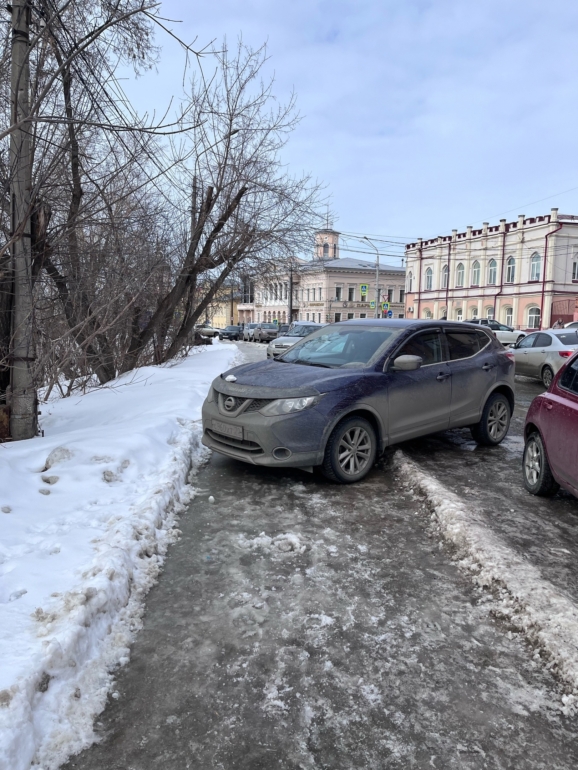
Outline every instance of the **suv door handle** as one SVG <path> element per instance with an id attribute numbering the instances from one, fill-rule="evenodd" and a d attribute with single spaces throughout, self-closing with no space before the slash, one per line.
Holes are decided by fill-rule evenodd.
<path id="1" fill-rule="evenodd" d="M 485 371 L 489 371 L 495 367 L 495 364 L 494 364 L 487 363 L 483 365 L 482 368 Z"/>
<path id="2" fill-rule="evenodd" d="M 451 373 L 444 373 L 440 372 L 436 378 L 438 381 L 442 381 L 450 377 L 451 375 Z"/>

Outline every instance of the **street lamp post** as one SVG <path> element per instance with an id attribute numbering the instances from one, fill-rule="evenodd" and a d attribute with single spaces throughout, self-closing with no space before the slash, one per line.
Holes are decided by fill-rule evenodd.
<path id="1" fill-rule="evenodd" d="M 375 295 L 376 299 L 375 300 L 376 304 L 375 309 L 375 318 L 377 319 L 379 316 L 379 304 L 380 300 L 379 281 L 380 257 L 378 248 L 375 245 L 367 236 L 363 236 L 363 239 L 367 241 L 376 251 L 376 274 Z"/>

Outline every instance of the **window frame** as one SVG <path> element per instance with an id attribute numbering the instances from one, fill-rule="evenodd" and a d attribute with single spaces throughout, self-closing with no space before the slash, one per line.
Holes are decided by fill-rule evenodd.
<path id="1" fill-rule="evenodd" d="M 433 270 L 431 267 L 427 267 L 425 271 L 425 286 L 424 291 L 433 291 Z"/>
<path id="2" fill-rule="evenodd" d="M 511 256 L 507 259 L 506 266 L 506 277 L 504 283 L 511 284 L 515 284 L 516 262 L 515 257 Z"/>
<path id="3" fill-rule="evenodd" d="M 465 279 L 465 266 L 461 261 L 456 267 L 456 281 L 455 288 L 463 288 Z M 461 278 L 459 277 L 461 273 Z"/>
<path id="4" fill-rule="evenodd" d="M 539 327 L 541 326 L 541 311 L 539 307 L 534 306 L 527 309 L 528 324 L 527 328 L 539 331 Z M 531 319 L 537 319 L 538 326 L 533 326 L 531 323 Z M 538 313 L 532 313 L 532 311 L 536 311 L 537 309 Z"/>
<path id="5" fill-rule="evenodd" d="M 487 284 L 493 286 L 497 285 L 497 261 L 492 258 L 488 264 L 488 277 Z"/>
<path id="6" fill-rule="evenodd" d="M 442 354 L 442 361 L 423 365 L 419 368 L 422 369 L 434 366 L 440 366 L 440 364 L 446 363 L 444 356 L 447 360 L 447 352 L 445 349 L 445 338 L 442 337 L 443 332 L 441 327 L 434 327 L 429 329 L 420 329 L 401 341 L 392 351 L 387 357 L 384 363 L 383 370 L 385 372 L 391 371 L 390 367 L 393 366 L 394 359 L 398 356 L 405 345 L 419 335 L 437 333 L 440 339 Z"/>
<path id="7" fill-rule="evenodd" d="M 481 266 L 479 261 L 476 259 L 472 265 L 471 286 L 476 287 L 480 286 L 481 276 Z M 476 272 L 477 274 L 477 280 L 476 277 Z"/>
<path id="8" fill-rule="evenodd" d="M 529 282 L 539 282 L 541 279 L 541 273 L 542 259 L 538 252 L 534 252 L 530 259 L 530 273 Z"/>
<path id="9" fill-rule="evenodd" d="M 449 267 L 447 264 L 442 267 L 441 276 L 442 280 L 441 281 L 441 288 L 443 289 L 447 289 L 449 285 Z"/>

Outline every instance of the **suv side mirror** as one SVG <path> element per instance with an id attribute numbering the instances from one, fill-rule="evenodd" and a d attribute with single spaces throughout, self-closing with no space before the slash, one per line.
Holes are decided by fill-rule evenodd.
<path id="1" fill-rule="evenodd" d="M 393 360 L 393 364 L 392 371 L 413 371 L 419 369 L 422 365 L 423 361 L 422 357 L 413 355 L 402 355 Z"/>

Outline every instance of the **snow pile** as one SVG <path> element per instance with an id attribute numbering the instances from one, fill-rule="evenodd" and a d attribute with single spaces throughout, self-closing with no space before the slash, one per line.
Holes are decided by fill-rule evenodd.
<path id="1" fill-rule="evenodd" d="M 420 468 L 398 450 L 394 456 L 394 465 L 408 486 L 425 496 L 433 515 L 444 537 L 457 547 L 461 565 L 469 571 L 474 581 L 479 585 L 493 589 L 497 594 L 499 603 L 496 615 L 508 619 L 513 626 L 524 633 L 537 650 L 534 658 L 539 659 L 565 683 L 567 692 L 562 698 L 562 712 L 570 716 L 578 711 L 578 607 L 541 575 L 539 570 L 525 561 L 521 555 L 508 546 L 487 527 L 482 515 L 466 505 L 461 499 Z"/>
<path id="2" fill-rule="evenodd" d="M 268 553 L 292 553 L 301 554 L 305 552 L 307 546 L 302 541 L 299 535 L 294 533 L 285 533 L 272 537 L 268 536 L 265 532 L 261 532 L 257 537 L 249 539 L 242 534 L 239 536 L 238 541 L 241 548 L 252 550 L 260 549 Z"/>
<path id="3" fill-rule="evenodd" d="M 0 446 L 0 768 L 27 770 L 31 764 L 50 770 L 93 740 L 92 719 L 103 709 L 113 680 L 112 669 L 128 661 L 130 641 L 140 626 L 143 597 L 155 581 L 169 543 L 177 537 L 176 518 L 193 492 L 185 481 L 190 464 L 201 459 L 199 411 L 212 378 L 231 366 L 237 347 L 215 344 L 168 368 L 147 367 L 122 377 L 107 387 L 44 405 L 42 423 L 46 437 Z"/>

